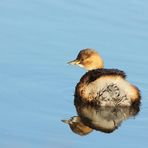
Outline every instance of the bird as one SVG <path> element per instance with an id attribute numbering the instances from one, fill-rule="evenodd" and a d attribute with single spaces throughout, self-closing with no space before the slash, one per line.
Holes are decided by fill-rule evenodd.
<path id="1" fill-rule="evenodd" d="M 77 56 L 76 59 L 69 62 L 67 63 L 72 65 L 76 65 L 83 68 L 87 70 L 87 71 L 80 79 L 75 88 L 74 98 L 75 100 L 79 100 L 83 103 L 95 105 L 100 106 L 130 106 L 136 104 L 140 104 L 140 102 L 141 96 L 140 91 L 137 87 L 126 80 L 126 75 L 124 71 L 114 68 L 109 69 L 105 68 L 104 67 L 104 62 L 100 54 L 94 49 L 89 48 L 85 48 L 80 51 Z"/>

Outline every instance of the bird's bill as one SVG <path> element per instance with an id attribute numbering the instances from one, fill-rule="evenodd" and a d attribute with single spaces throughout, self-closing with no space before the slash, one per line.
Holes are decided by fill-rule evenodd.
<path id="1" fill-rule="evenodd" d="M 77 60 L 75 60 L 68 62 L 68 64 L 73 65 L 79 65 L 80 63 L 80 61 L 76 59 Z"/>

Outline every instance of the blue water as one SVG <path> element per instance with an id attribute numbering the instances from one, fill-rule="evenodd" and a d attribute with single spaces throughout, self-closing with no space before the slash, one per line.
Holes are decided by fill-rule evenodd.
<path id="1" fill-rule="evenodd" d="M 147 59 L 148 51 L 148 0 L 126 0 L 122 1 L 116 0 L 112 1 L 108 0 L 101 1 L 95 0 L 58 0 L 54 1 L 48 0 L 1 0 L 0 3 L 0 119 L 0 147 L 3 148 L 60 148 L 103 147 L 114 147 L 139 148 L 148 146 L 148 137 L 147 133 L 148 129 L 148 93 L 147 89 L 148 83 L 148 57 Z M 81 137 L 73 133 L 61 120 L 77 114 L 73 104 L 73 99 L 74 87 L 81 77 L 85 72 L 85 70 L 75 67 L 68 66 L 66 63 L 75 58 L 79 50 L 88 47 L 94 48 L 101 54 L 105 61 L 105 67 L 110 68 L 118 68 L 124 70 L 128 76 L 128 80 L 139 87 L 142 93 L 142 104 L 140 113 L 134 118 L 130 119 L 125 122 L 116 130 L 111 134 L 107 134 L 95 131 L 86 136 Z"/>

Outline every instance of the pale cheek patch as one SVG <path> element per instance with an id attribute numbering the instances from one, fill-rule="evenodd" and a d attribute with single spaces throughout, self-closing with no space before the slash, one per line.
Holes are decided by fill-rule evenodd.
<path id="1" fill-rule="evenodd" d="M 78 64 L 78 66 L 83 68 L 84 66 L 82 64 Z"/>

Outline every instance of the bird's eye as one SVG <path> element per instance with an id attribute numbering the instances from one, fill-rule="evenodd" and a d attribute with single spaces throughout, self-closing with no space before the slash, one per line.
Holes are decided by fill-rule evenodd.
<path id="1" fill-rule="evenodd" d="M 85 60 L 83 59 L 82 58 L 80 62 L 83 62 Z"/>

